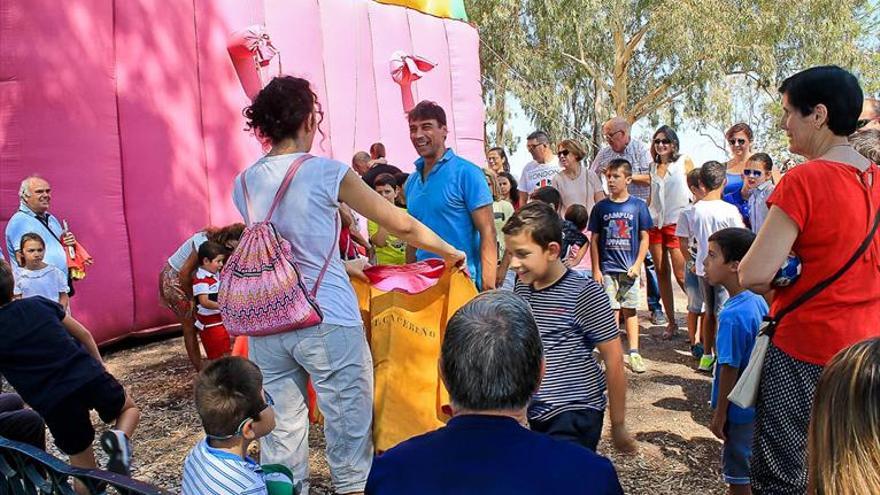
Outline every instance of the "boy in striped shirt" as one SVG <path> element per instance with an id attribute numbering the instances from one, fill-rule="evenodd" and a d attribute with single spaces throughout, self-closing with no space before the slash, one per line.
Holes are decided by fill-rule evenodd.
<path id="1" fill-rule="evenodd" d="M 545 374 L 539 389 L 533 397 L 528 410 L 528 418 L 531 429 L 561 439 L 575 442 L 595 451 L 601 434 L 606 402 L 610 402 L 610 413 L 612 437 L 616 448 L 629 453 L 636 451 L 636 444 L 625 427 L 626 378 L 623 365 L 622 347 L 609 301 L 601 285 L 566 268 L 561 259 L 562 231 L 560 218 L 550 205 L 534 201 L 511 216 L 503 228 L 507 248 L 512 257 L 510 267 L 519 275 L 514 291 L 528 302 L 539 328 L 545 355 Z M 602 371 L 593 354 L 593 348 L 599 348 L 607 372 Z"/>
<path id="2" fill-rule="evenodd" d="M 196 495 L 208 493 L 219 495 L 243 495 L 268 494 L 262 467 L 247 456 L 248 447 L 254 441 L 270 433 L 275 427 L 275 418 L 272 398 L 262 389 L 262 375 L 255 363 L 240 357 L 225 357 L 212 362 L 202 370 L 197 381 L 195 394 L 196 408 L 207 436 L 193 448 L 185 459 L 183 477 L 183 495 Z"/>

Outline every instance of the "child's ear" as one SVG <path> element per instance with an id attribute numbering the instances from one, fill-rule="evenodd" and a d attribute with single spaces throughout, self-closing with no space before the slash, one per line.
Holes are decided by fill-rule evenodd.
<path id="1" fill-rule="evenodd" d="M 730 267 L 733 272 L 738 272 L 740 261 L 738 260 L 736 261 L 729 262 Z"/>
<path id="2" fill-rule="evenodd" d="M 247 421 L 242 429 L 242 436 L 246 442 L 250 442 L 256 440 L 257 436 L 256 432 L 254 428 L 255 420 L 250 420 L 252 421 Z"/>
<path id="3" fill-rule="evenodd" d="M 556 242 L 550 242 L 546 249 L 550 255 L 561 259 L 561 245 Z"/>

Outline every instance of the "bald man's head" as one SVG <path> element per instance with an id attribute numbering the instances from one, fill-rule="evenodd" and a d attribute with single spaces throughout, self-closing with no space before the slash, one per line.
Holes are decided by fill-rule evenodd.
<path id="1" fill-rule="evenodd" d="M 618 153 L 622 153 L 626 148 L 630 141 L 630 123 L 624 118 L 619 116 L 608 120 L 603 125 L 603 134 L 606 141 L 613 150 Z"/>
<path id="2" fill-rule="evenodd" d="M 353 156 L 352 161 L 352 167 L 358 174 L 362 176 L 369 170 L 370 166 L 371 157 L 369 153 L 363 151 L 359 151 Z"/>

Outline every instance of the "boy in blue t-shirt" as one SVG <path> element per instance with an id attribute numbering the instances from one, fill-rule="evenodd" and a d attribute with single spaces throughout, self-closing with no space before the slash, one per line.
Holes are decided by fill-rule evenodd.
<path id="1" fill-rule="evenodd" d="M 625 159 L 614 159 L 608 165 L 605 172 L 610 197 L 601 201 L 594 206 L 589 222 L 589 230 L 592 234 L 591 243 L 591 256 L 594 280 L 603 285 L 611 301 L 611 309 L 622 311 L 629 344 L 629 365 L 636 374 L 646 371 L 643 359 L 639 353 L 639 328 L 636 310 L 639 303 L 639 275 L 647 253 L 649 241 L 648 231 L 653 225 L 647 205 L 644 201 L 629 194 L 628 187 L 632 180 L 632 165 Z"/>
<path id="2" fill-rule="evenodd" d="M 716 339 L 716 366 L 711 401 L 712 406 L 715 410 L 710 427 L 711 431 L 724 442 L 722 465 L 725 480 L 729 485 L 731 494 L 750 494 L 749 464 L 754 426 L 755 408 L 741 408 L 730 402 L 727 397 L 747 364 L 761 323 L 768 310 L 768 306 L 762 297 L 743 288 L 738 281 L 738 266 L 756 236 L 746 228 L 725 228 L 711 235 L 704 265 L 706 277 L 710 284 L 724 286 L 730 296 L 719 314 L 719 324 Z"/>

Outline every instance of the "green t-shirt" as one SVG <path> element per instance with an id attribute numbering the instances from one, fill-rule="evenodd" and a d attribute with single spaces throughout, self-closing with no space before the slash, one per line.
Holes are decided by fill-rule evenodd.
<path id="1" fill-rule="evenodd" d="M 374 245 L 376 256 L 376 263 L 382 265 L 402 265 L 406 263 L 405 255 L 406 247 L 406 243 L 388 232 L 385 242 L 385 246 L 381 247 Z M 373 221 L 368 221 L 368 232 L 371 242 L 374 235 L 378 232 L 379 228 L 378 224 Z"/>

